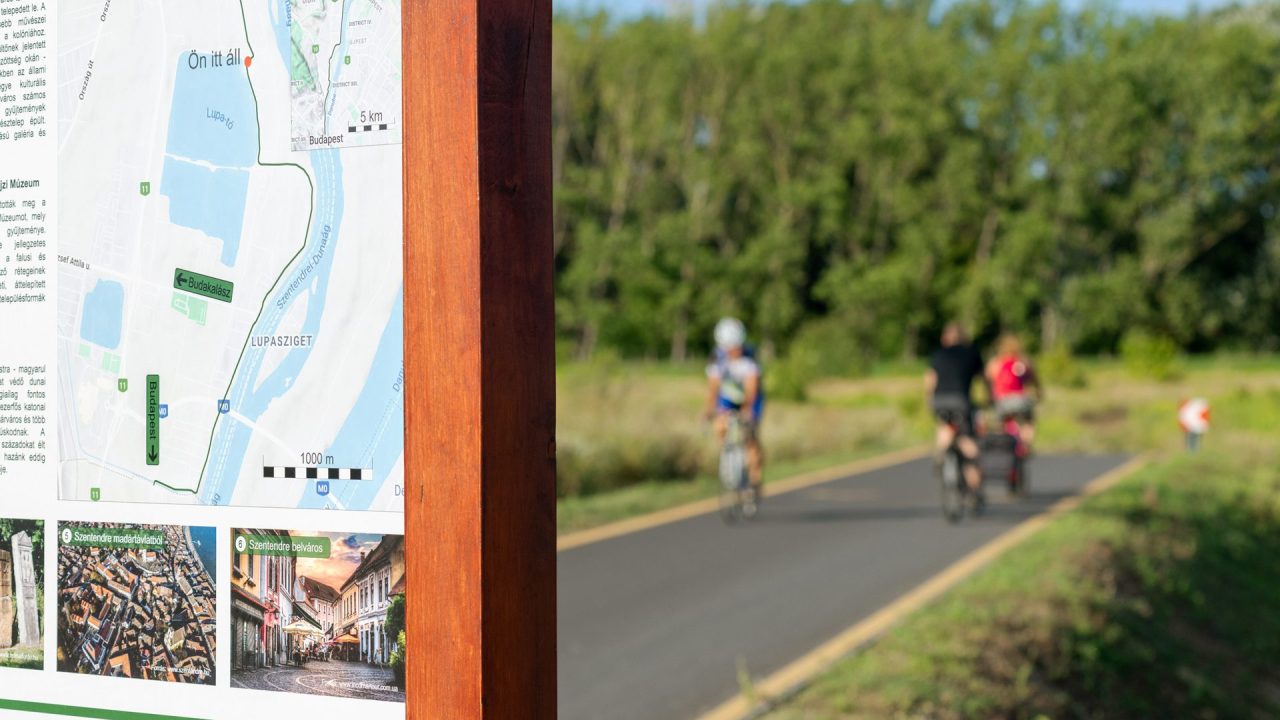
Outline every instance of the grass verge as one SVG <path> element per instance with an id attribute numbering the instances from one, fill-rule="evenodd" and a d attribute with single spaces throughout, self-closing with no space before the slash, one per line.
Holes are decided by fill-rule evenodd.
<path id="1" fill-rule="evenodd" d="M 559 378 L 558 530 L 564 534 L 715 496 L 715 448 L 709 430 L 697 420 L 705 389 L 698 368 L 615 362 L 562 367 Z M 1280 359 L 1269 357 L 1217 357 L 1196 359 L 1163 380 L 1136 376 L 1121 361 L 1070 361 L 1071 367 L 1043 370 L 1050 385 L 1048 401 L 1040 410 L 1040 451 L 1045 453 L 1176 452 L 1181 440 L 1175 421 L 1178 402 L 1197 395 L 1212 400 L 1216 427 L 1207 443 L 1217 444 L 1219 428 L 1254 434 L 1259 442 L 1273 442 L 1274 428 L 1280 426 Z M 763 428 L 770 480 L 928 442 L 933 422 L 924 400 L 918 367 L 907 366 L 876 373 L 870 378 L 820 381 L 811 386 L 807 403 L 770 402 Z"/>
<path id="2" fill-rule="evenodd" d="M 1222 438 L 1214 449 L 1195 456 L 1170 456 L 1085 503 L 963 583 L 939 602 L 918 612 L 866 650 L 838 664 L 770 716 L 776 720 L 880 718 L 1250 718 L 1280 716 L 1280 619 L 1275 600 L 1280 578 L 1280 476 L 1276 471 L 1280 450 L 1245 432 Z"/>
<path id="3" fill-rule="evenodd" d="M 718 480 L 708 475 L 702 475 L 692 480 L 672 481 L 647 481 L 612 491 L 590 496 L 561 498 L 557 504 L 558 532 L 562 535 L 664 510 L 716 496 L 719 491 Z M 842 453 L 833 453 L 767 465 L 765 472 L 766 485 L 805 473 L 841 465 L 903 449 L 909 445 L 904 442 L 897 444 L 870 444 L 860 449 Z"/>

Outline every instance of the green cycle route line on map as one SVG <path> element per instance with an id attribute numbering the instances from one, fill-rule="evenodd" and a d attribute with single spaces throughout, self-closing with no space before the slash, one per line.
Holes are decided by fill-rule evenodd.
<path id="1" fill-rule="evenodd" d="M 66 717 L 91 718 L 101 720 L 201 720 L 197 718 L 181 716 L 142 713 L 43 703 L 0 699 L 0 710 L 11 710 L 36 714 L 55 715 Z"/>
<path id="2" fill-rule="evenodd" d="M 223 396 L 229 395 L 250 342 L 253 330 L 262 317 L 267 302 L 289 270 L 306 249 L 314 217 L 315 203 L 315 185 L 308 171 L 303 166 L 296 163 L 270 163 L 262 161 L 262 136 L 259 103 L 247 66 L 244 73 L 254 100 L 255 112 L 255 122 L 258 140 L 257 165 L 264 167 L 296 168 L 306 176 L 310 190 L 310 204 L 307 223 L 301 247 L 283 268 L 261 301 L 258 313 L 250 327 Z M 204 481 L 218 424 L 221 420 L 222 413 L 219 408 L 211 431 L 205 458 L 195 488 L 182 488 L 173 486 L 158 480 L 152 482 L 156 485 L 178 493 L 197 495 Z M 251 58 L 256 55 L 249 34 L 243 0 L 239 2 L 248 53 L 247 57 Z"/>

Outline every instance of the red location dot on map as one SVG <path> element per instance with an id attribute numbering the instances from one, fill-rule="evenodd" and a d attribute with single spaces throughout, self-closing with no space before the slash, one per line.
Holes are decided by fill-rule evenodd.
<path id="1" fill-rule="evenodd" d="M 251 67 L 253 59 L 252 56 L 247 56 L 244 61 L 245 67 L 247 68 Z"/>

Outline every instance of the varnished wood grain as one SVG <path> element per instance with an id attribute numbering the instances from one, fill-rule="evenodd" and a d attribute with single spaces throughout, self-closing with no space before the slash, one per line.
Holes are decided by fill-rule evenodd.
<path id="1" fill-rule="evenodd" d="M 408 571 L 409 718 L 554 718 L 556 710 L 554 458 L 554 317 L 552 281 L 550 119 L 550 0 L 411 0 L 404 5 L 406 440 L 406 536 Z"/>

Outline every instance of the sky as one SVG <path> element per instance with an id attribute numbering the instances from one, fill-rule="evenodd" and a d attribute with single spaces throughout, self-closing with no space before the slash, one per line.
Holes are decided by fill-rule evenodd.
<path id="1" fill-rule="evenodd" d="M 372 551 L 384 538 L 379 535 L 292 531 L 290 535 L 308 537 L 327 536 L 331 542 L 331 555 L 329 559 L 296 558 L 296 571 L 298 576 L 306 576 L 338 590 L 354 572 L 365 554 Z"/>
<path id="2" fill-rule="evenodd" d="M 556 9 L 568 11 L 587 9 L 607 8 L 613 13 L 625 15 L 635 15 L 650 12 L 661 12 L 664 8 L 686 6 L 691 3 L 702 4 L 706 0 L 553 0 Z M 1230 0 L 1111 0 L 1112 4 L 1126 12 L 1149 13 L 1180 14 L 1194 7 L 1206 9 L 1228 4 Z M 1066 5 L 1071 6 L 1084 5 L 1083 0 L 1067 0 Z"/>

